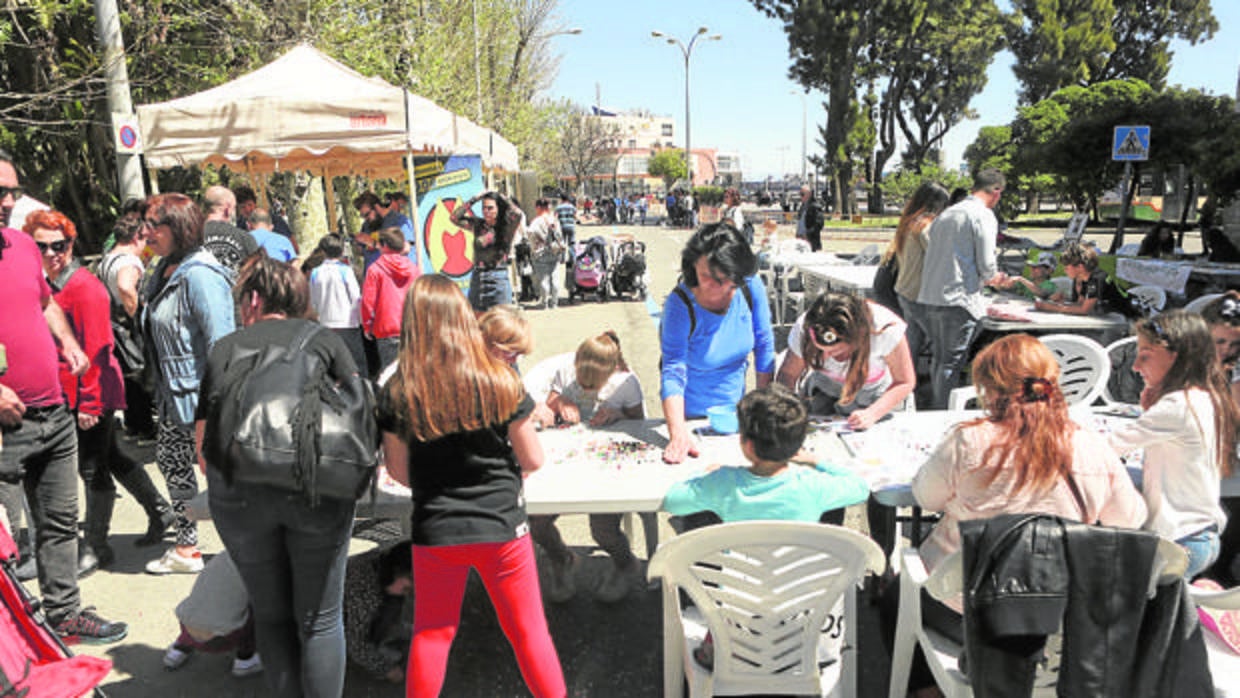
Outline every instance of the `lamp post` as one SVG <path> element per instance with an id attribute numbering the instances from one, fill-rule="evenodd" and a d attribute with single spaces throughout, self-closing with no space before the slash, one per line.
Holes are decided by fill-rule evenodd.
<path id="1" fill-rule="evenodd" d="M 693 183 L 690 117 L 690 60 L 694 46 L 700 37 L 708 41 L 714 41 L 723 38 L 719 33 L 707 36 L 709 29 L 702 25 L 686 44 L 678 39 L 657 30 L 651 32 L 651 37 L 665 39 L 668 44 L 676 46 L 681 50 L 684 59 L 685 81 L 685 154 L 686 168 L 690 189 L 692 189 Z"/>
<path id="2" fill-rule="evenodd" d="M 788 94 L 799 94 L 802 102 L 802 133 L 801 156 L 801 168 L 800 175 L 801 183 L 805 185 L 806 177 L 807 149 L 807 104 L 805 92 L 797 90 L 790 90 Z"/>

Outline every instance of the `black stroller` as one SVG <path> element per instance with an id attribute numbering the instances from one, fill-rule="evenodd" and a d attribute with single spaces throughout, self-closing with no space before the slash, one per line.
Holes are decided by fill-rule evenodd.
<path id="1" fill-rule="evenodd" d="M 532 261 L 532 252 L 528 242 L 523 241 L 513 245 L 514 257 L 514 265 L 517 273 L 518 283 L 518 302 L 524 303 L 536 301 L 538 297 L 538 292 L 534 284 Z"/>
<path id="2" fill-rule="evenodd" d="M 644 300 L 647 296 L 646 261 L 645 255 L 646 247 L 643 241 L 632 240 L 625 240 L 616 246 L 610 275 L 611 287 L 617 297 L 632 295 Z"/>

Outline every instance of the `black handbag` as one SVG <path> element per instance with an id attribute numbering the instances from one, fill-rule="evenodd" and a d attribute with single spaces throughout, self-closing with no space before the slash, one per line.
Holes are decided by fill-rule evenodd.
<path id="1" fill-rule="evenodd" d="M 227 360 L 218 388 L 208 398 L 204 454 L 210 466 L 219 468 L 228 483 L 235 481 L 302 492 L 312 506 L 322 498 L 356 500 L 373 479 L 377 464 L 378 433 L 370 384 L 356 373 L 336 382 L 321 358 L 305 349 L 322 328 L 306 320 L 305 325 L 287 346 L 269 345 L 257 350 L 232 345 L 233 355 Z"/>
<path id="2" fill-rule="evenodd" d="M 891 254 L 881 263 L 876 271 L 873 284 L 874 299 L 881 304 L 902 317 L 903 315 L 895 288 L 898 276 L 898 259 L 895 254 Z"/>

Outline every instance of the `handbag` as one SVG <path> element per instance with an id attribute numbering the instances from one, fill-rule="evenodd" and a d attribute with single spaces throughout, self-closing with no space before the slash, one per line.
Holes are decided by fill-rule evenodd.
<path id="1" fill-rule="evenodd" d="M 874 276 L 873 289 L 874 299 L 886 307 L 902 317 L 902 313 L 895 288 L 898 276 L 898 259 L 895 254 L 891 254 L 879 266 Z"/>
<path id="2" fill-rule="evenodd" d="M 208 397 L 204 454 L 209 464 L 220 469 L 226 481 L 263 485 L 303 493 L 312 507 L 323 498 L 355 501 L 372 481 L 377 465 L 378 432 L 370 383 L 356 373 L 338 381 L 333 379 L 319 355 L 305 350 L 322 329 L 318 324 L 307 320 L 288 346 L 269 345 L 257 350 L 233 344 L 218 388 Z"/>

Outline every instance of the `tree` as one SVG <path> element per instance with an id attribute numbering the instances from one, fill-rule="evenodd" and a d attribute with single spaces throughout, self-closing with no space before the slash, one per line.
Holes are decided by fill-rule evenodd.
<path id="1" fill-rule="evenodd" d="M 1157 88 L 1162 88 L 1169 67 L 1171 39 L 1178 38 L 1194 43 L 1211 37 L 1218 27 L 1208 0 L 1169 0 L 1157 3 L 1146 0 L 1013 0 L 1007 31 L 1009 45 L 1016 57 L 1013 70 L 1022 87 L 1021 100 L 1023 104 L 1035 104 L 1061 88 L 1074 85 L 1085 86 L 1116 79 L 1138 78 Z"/>
<path id="2" fill-rule="evenodd" d="M 583 107 L 576 105 L 566 105 L 556 127 L 559 134 L 559 160 L 562 172 L 574 177 L 579 189 L 593 176 L 612 171 L 615 158 L 615 147 L 619 134 L 619 128 L 613 123 L 592 115 Z"/>
<path id="3" fill-rule="evenodd" d="M 648 174 L 660 177 L 664 180 L 665 189 L 670 190 L 674 182 L 687 177 L 687 169 L 685 165 L 683 149 L 670 148 L 661 150 L 650 157 L 647 168 Z"/>

